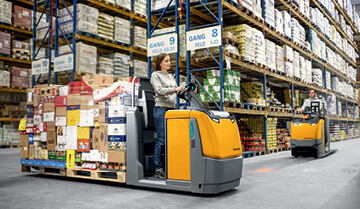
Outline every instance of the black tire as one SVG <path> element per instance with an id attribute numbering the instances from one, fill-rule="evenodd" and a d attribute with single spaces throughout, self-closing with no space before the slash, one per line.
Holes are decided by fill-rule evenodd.
<path id="1" fill-rule="evenodd" d="M 299 156 L 295 149 L 292 149 L 291 151 L 291 155 L 295 157 L 296 158 Z"/>

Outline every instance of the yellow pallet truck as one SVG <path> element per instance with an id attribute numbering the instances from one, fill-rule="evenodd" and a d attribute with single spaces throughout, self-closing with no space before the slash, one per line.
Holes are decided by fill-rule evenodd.
<path id="1" fill-rule="evenodd" d="M 291 123 L 291 155 L 296 157 L 301 156 L 312 156 L 316 158 L 321 158 L 332 154 L 337 151 L 330 149 L 329 128 L 329 120 L 325 116 L 325 107 L 320 112 L 320 102 L 311 102 L 311 107 L 307 107 L 302 118 L 298 119 L 293 119 Z"/>
<path id="2" fill-rule="evenodd" d="M 186 100 L 191 106 L 181 108 L 183 109 L 167 111 L 165 116 L 166 120 L 165 131 L 166 129 L 165 150 L 165 170 L 166 178 L 162 180 L 153 177 L 154 173 L 153 152 L 156 139 L 156 131 L 153 118 L 154 94 L 149 78 L 145 77 L 138 77 L 133 79 L 133 86 L 132 107 L 127 110 L 127 150 L 126 155 L 127 161 L 126 180 L 126 184 L 136 186 L 199 193 L 215 194 L 235 188 L 239 185 L 242 174 L 243 163 L 242 152 L 238 127 L 235 117 L 231 113 L 220 111 L 215 111 L 207 109 L 192 91 L 195 86 L 194 84 L 188 85 L 186 89 L 177 96 Z M 135 80 L 139 80 L 139 86 L 137 103 L 135 107 Z"/>

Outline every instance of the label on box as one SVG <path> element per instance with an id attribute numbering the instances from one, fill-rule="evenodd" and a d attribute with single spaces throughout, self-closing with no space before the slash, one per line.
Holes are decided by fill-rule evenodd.
<path id="1" fill-rule="evenodd" d="M 42 132 L 40 136 L 40 141 L 43 142 L 47 142 L 47 132 Z"/>
<path id="2" fill-rule="evenodd" d="M 99 162 L 108 162 L 108 153 L 106 152 L 99 152 Z"/>
<path id="3" fill-rule="evenodd" d="M 99 161 L 99 150 L 90 150 L 90 161 L 95 161 L 95 162 Z"/>
<path id="4" fill-rule="evenodd" d="M 108 127 L 108 133 L 109 137 L 111 135 L 119 136 L 122 135 L 126 135 L 126 124 L 109 124 Z"/>
<path id="5" fill-rule="evenodd" d="M 44 122 L 50 122 L 54 121 L 55 115 L 55 113 L 53 112 L 49 112 L 51 113 L 44 113 Z"/>
<path id="6" fill-rule="evenodd" d="M 34 137 L 34 134 L 29 134 L 29 144 L 33 144 L 34 143 L 34 139 L 33 141 Z"/>
<path id="7" fill-rule="evenodd" d="M 126 116 L 126 112 L 128 108 L 124 106 L 120 105 L 118 106 L 109 106 L 108 118 L 109 117 L 124 117 Z"/>
<path id="8" fill-rule="evenodd" d="M 56 126 L 66 126 L 67 118 L 68 117 L 56 117 Z"/>
<path id="9" fill-rule="evenodd" d="M 116 117 L 112 118 L 106 118 L 106 123 L 113 124 L 126 124 L 126 117 Z"/>
<path id="10" fill-rule="evenodd" d="M 80 110 L 80 127 L 90 127 L 94 126 L 94 117 L 93 110 Z"/>
<path id="11" fill-rule="evenodd" d="M 42 120 L 42 116 L 40 115 L 34 115 L 34 125 L 37 125 L 43 122 Z"/>
<path id="12" fill-rule="evenodd" d="M 58 134 L 57 139 L 57 144 L 61 145 L 62 144 L 66 144 L 66 136 L 59 136 Z"/>
<path id="13" fill-rule="evenodd" d="M 108 142 L 126 142 L 126 135 L 108 135 Z"/>

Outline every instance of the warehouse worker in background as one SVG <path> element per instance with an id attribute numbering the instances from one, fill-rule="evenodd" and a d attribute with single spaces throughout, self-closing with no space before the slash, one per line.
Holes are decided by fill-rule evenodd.
<path id="1" fill-rule="evenodd" d="M 165 53 L 162 53 L 157 56 L 155 66 L 155 71 L 152 73 L 150 81 L 152 85 L 155 92 L 155 104 L 153 113 L 154 117 L 154 121 L 156 126 L 157 137 L 154 152 L 155 174 L 153 175 L 157 178 L 165 179 L 164 164 L 161 159 L 161 156 L 163 152 L 165 137 L 165 115 L 166 111 L 171 109 L 175 109 L 177 94 L 176 96 L 176 92 L 183 91 L 186 89 L 182 86 L 178 87 L 174 78 L 172 75 L 168 74 L 171 64 L 169 55 Z"/>
<path id="2" fill-rule="evenodd" d="M 302 112 L 304 112 L 306 107 L 311 107 L 311 102 L 319 102 L 320 104 L 320 112 L 322 109 L 324 104 L 325 110 L 326 108 L 326 103 L 322 100 L 317 97 L 317 94 L 315 90 L 313 89 L 311 89 L 309 94 L 310 98 L 306 100 L 305 101 L 302 107 Z"/>

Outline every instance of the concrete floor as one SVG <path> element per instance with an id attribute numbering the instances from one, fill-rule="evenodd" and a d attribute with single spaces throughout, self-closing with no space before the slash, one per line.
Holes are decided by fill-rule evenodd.
<path id="1" fill-rule="evenodd" d="M 240 186 L 230 191 L 214 196 L 206 196 L 132 187 L 126 185 L 61 177 L 47 176 L 20 172 L 19 157 L 20 149 L 0 149 L 0 208 L 88 208 L 224 208 L 273 208 L 279 209 L 284 208 L 288 209 L 307 208 L 324 208 L 329 209 L 333 208 L 360 209 L 360 138 L 331 144 L 332 148 L 338 149 L 338 152 L 325 158 L 319 159 L 301 157 L 297 158 L 291 157 L 289 151 L 252 158 L 245 159 L 243 176 Z M 255 173 L 253 171 L 267 168 L 272 168 L 271 172 Z"/>

